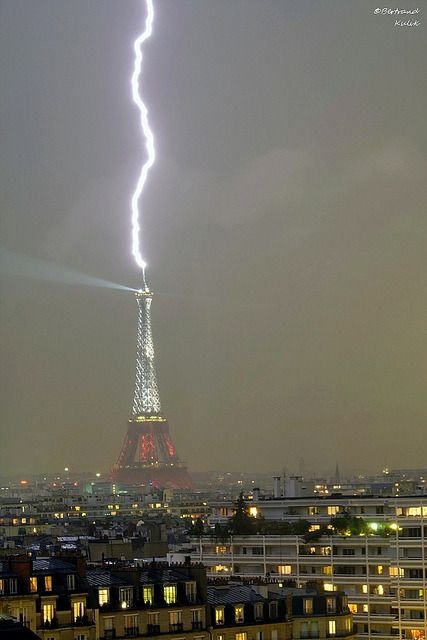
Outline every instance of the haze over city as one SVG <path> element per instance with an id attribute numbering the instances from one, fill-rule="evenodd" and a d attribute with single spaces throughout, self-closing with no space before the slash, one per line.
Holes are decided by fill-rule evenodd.
<path id="1" fill-rule="evenodd" d="M 228 469 L 265 472 L 297 467 L 303 457 L 307 472 L 335 468 L 377 470 L 383 467 L 421 467 L 426 461 L 426 244 L 425 29 L 396 29 L 390 16 L 374 15 L 375 5 L 365 0 L 352 3 L 269 0 L 157 0 L 154 33 L 145 48 L 143 92 L 156 138 L 157 156 L 142 203 L 143 241 L 153 295 L 152 317 L 160 393 L 176 448 L 191 470 Z M 0 162 L 2 234 L 2 428 L 0 458 L 1 474 L 48 472 L 63 468 L 106 471 L 117 458 L 131 410 L 134 375 L 137 310 L 132 292 L 99 287 L 79 276 L 63 285 L 64 269 L 132 288 L 140 287 L 140 276 L 131 255 L 130 200 L 144 152 L 129 82 L 133 61 L 132 44 L 142 25 L 141 2 L 108 0 L 39 2 L 1 2 L 0 36 L 2 157 Z M 34 278 L 34 260 L 42 264 L 40 279 Z"/>

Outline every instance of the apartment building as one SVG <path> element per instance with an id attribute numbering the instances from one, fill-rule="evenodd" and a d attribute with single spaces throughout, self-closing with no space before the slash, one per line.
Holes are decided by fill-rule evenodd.
<path id="1" fill-rule="evenodd" d="M 384 498 L 331 496 L 331 497 L 253 499 L 249 504 L 251 514 L 269 520 L 292 522 L 309 520 L 311 536 L 269 535 L 233 536 L 220 540 L 204 537 L 192 544 L 191 559 L 205 564 L 209 576 L 236 576 L 246 579 L 262 578 L 303 587 L 314 580 L 330 593 L 340 589 L 348 593 L 349 607 L 353 614 L 358 638 L 404 638 L 412 640 L 425 640 L 427 633 L 427 500 L 426 496 Z M 366 526 L 364 535 L 353 535 L 349 529 L 341 535 L 323 535 L 316 538 L 316 530 L 330 523 L 331 518 L 353 516 L 364 519 Z M 232 504 L 214 505 L 211 522 L 223 522 L 233 513 Z"/>

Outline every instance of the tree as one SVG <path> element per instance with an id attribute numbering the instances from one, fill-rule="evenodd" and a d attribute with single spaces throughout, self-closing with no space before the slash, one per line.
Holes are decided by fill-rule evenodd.
<path id="1" fill-rule="evenodd" d="M 204 534 L 204 527 L 203 522 L 201 518 L 197 518 L 191 528 L 188 535 L 200 537 Z"/>
<path id="2" fill-rule="evenodd" d="M 229 520 L 229 530 L 232 535 L 248 535 L 256 532 L 256 519 L 249 514 L 249 509 L 243 497 L 243 492 L 241 492 L 234 506 L 235 510 L 233 516 Z"/>

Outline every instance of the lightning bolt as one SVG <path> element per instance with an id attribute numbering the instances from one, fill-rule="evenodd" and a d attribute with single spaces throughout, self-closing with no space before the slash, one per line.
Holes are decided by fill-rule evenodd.
<path id="1" fill-rule="evenodd" d="M 154 16 L 153 0 L 144 0 L 146 7 L 146 18 L 144 31 L 138 36 L 134 43 L 135 60 L 133 73 L 131 79 L 132 94 L 133 100 L 140 112 L 140 121 L 143 135 L 145 139 L 145 146 L 147 158 L 141 169 L 136 187 L 131 200 L 132 222 L 132 252 L 138 266 L 145 272 L 146 264 L 142 255 L 140 241 L 140 235 L 141 227 L 140 222 L 139 201 L 145 185 L 149 171 L 155 161 L 155 156 L 154 137 L 148 121 L 148 110 L 141 97 L 140 90 L 140 80 L 142 69 L 143 56 L 142 55 L 142 47 L 145 41 L 151 36 Z"/>

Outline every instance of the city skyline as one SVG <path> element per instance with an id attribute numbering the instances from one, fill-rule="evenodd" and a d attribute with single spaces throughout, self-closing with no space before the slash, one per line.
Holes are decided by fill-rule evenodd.
<path id="1" fill-rule="evenodd" d="M 375 15 L 370 1 L 340 7 L 333 1 L 312 2 L 157 0 L 155 30 L 145 49 L 144 94 L 156 132 L 159 160 L 151 173 L 144 204 L 145 245 L 150 283 L 157 298 L 152 317 L 159 383 L 173 441 L 191 472 L 210 468 L 264 471 L 281 469 L 304 457 L 306 469 L 345 468 L 422 467 L 427 449 L 425 248 L 427 226 L 424 210 L 426 173 L 424 47 L 423 30 L 395 30 L 391 17 Z M 12 255 L 28 257 L 133 288 L 140 284 L 130 251 L 129 200 L 144 150 L 128 83 L 133 61 L 132 43 L 143 22 L 143 3 L 83 2 L 33 5 L 22 0 L 2 4 L 1 55 L 9 63 L 1 73 L 4 151 L 1 163 L 3 245 Z M 2 472 L 6 474 L 70 468 L 104 470 L 115 460 L 126 430 L 133 388 L 136 317 L 133 293 L 17 278 L 2 273 Z"/>

